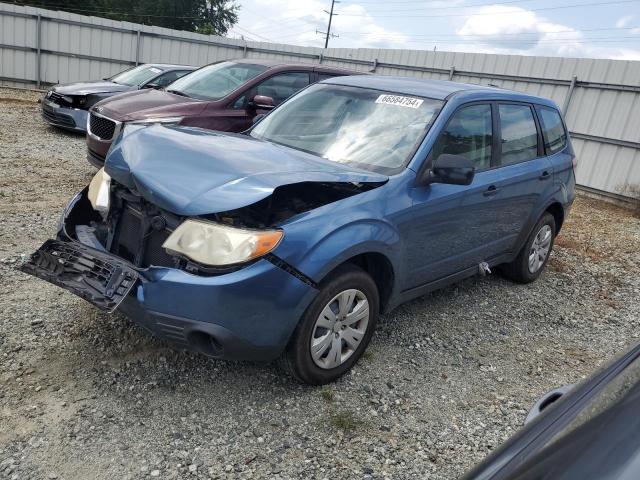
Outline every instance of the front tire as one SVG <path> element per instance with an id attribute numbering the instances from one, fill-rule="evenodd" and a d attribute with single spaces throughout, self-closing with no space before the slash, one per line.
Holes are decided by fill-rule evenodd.
<path id="1" fill-rule="evenodd" d="M 504 265 L 502 270 L 507 277 L 519 283 L 530 283 L 536 280 L 540 276 L 550 257 L 554 242 L 556 233 L 556 225 L 554 217 L 550 213 L 546 212 L 537 223 L 522 249 L 514 261 Z"/>
<path id="2" fill-rule="evenodd" d="M 339 268 L 321 283 L 318 294 L 302 317 L 281 360 L 282 366 L 299 381 L 314 385 L 320 385 L 332 382 L 348 371 L 357 361 L 367 347 L 373 334 L 379 313 L 379 294 L 375 282 L 365 271 L 354 265 L 346 265 Z"/>

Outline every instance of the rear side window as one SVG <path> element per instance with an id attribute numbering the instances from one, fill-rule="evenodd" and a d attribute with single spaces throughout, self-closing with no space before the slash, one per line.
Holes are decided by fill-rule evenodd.
<path id="1" fill-rule="evenodd" d="M 537 131 L 532 109 L 527 105 L 499 104 L 499 113 L 501 129 L 501 165 L 508 165 L 526 161 L 536 158 L 538 155 L 538 147 L 537 142 L 538 138 Z"/>
<path id="2" fill-rule="evenodd" d="M 476 170 L 490 169 L 492 148 L 492 119 L 491 106 L 487 104 L 481 104 L 461 108 L 454 113 L 446 127 L 438 137 L 432 151 L 432 159 L 436 159 L 442 154 L 450 154 L 462 156 L 473 162 Z"/>
<path id="3" fill-rule="evenodd" d="M 342 76 L 340 75 L 333 74 L 327 73 L 318 73 L 318 81 L 327 80 L 325 79 L 333 78 L 337 76 Z"/>
<path id="4" fill-rule="evenodd" d="M 291 72 L 276 75 L 262 82 L 257 88 L 257 94 L 272 97 L 276 105 L 282 102 L 295 93 L 310 84 L 309 73 L 297 72 Z"/>
<path id="5" fill-rule="evenodd" d="M 552 108 L 539 106 L 538 111 L 542 127 L 542 131 L 547 154 L 552 154 L 558 152 L 565 146 L 567 135 L 559 113 L 558 111 Z"/>

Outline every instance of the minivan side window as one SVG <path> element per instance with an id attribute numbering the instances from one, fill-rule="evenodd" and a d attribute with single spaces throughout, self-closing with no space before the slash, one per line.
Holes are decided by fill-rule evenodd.
<path id="1" fill-rule="evenodd" d="M 440 134 L 432 150 L 432 157 L 434 161 L 442 154 L 451 154 L 463 156 L 472 162 L 477 170 L 489 169 L 491 165 L 492 149 L 492 113 L 490 104 L 478 104 L 460 108 L 454 113 L 445 128 Z"/>
<path id="2" fill-rule="evenodd" d="M 269 78 L 257 86 L 256 94 L 271 97 L 276 105 L 281 103 L 295 93 L 310 84 L 310 80 L 309 73 L 299 72 L 290 72 L 275 75 Z"/>
<path id="3" fill-rule="evenodd" d="M 509 165 L 535 159 L 538 155 L 538 137 L 536 125 L 531 107 L 527 105 L 507 104 L 499 104 L 499 114 L 501 129 L 501 165 Z"/>
<path id="4" fill-rule="evenodd" d="M 542 131 L 547 154 L 552 154 L 561 150 L 566 144 L 567 135 L 561 118 L 559 112 L 555 109 L 548 107 L 538 106 L 539 117 L 542 125 Z"/>

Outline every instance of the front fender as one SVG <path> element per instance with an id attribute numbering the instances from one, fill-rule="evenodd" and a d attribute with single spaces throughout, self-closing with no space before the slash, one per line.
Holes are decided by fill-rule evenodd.
<path id="1" fill-rule="evenodd" d="M 285 226 L 285 242 L 273 252 L 279 257 L 318 283 L 337 267 L 352 257 L 366 253 L 379 253 L 388 258 L 392 265 L 400 265 L 400 237 L 396 229 L 389 223 L 381 219 L 363 219 L 349 222 L 336 228 L 334 224 L 328 223 L 315 225 L 310 222 L 302 222 Z"/>

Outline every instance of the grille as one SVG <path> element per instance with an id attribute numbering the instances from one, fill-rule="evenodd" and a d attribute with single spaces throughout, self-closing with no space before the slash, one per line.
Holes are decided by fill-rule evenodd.
<path id="1" fill-rule="evenodd" d="M 136 252 L 138 251 L 141 240 L 144 235 L 142 223 L 142 215 L 131 207 L 125 207 L 119 220 L 115 240 L 112 248 L 112 252 L 129 261 L 135 263 Z M 138 266 L 146 267 L 151 266 L 161 266 L 174 267 L 175 265 L 172 257 L 166 253 L 162 245 L 171 233 L 167 229 L 157 230 L 149 228 L 145 237 L 145 245 L 141 262 L 138 262 Z"/>
<path id="2" fill-rule="evenodd" d="M 70 103 L 63 99 L 63 95 L 60 94 L 53 91 L 52 91 L 50 95 L 48 95 L 47 99 L 59 105 L 64 106 L 72 106 L 72 103 Z"/>
<path id="3" fill-rule="evenodd" d="M 106 140 L 111 140 L 114 134 L 116 125 L 114 121 L 103 117 L 97 116 L 91 112 L 90 117 L 90 129 L 91 133 L 101 139 Z"/>

